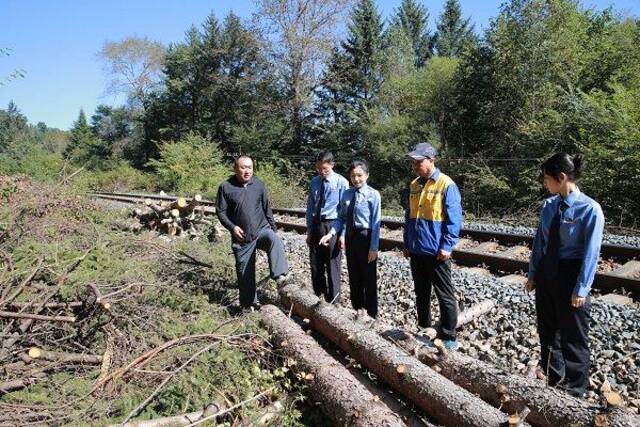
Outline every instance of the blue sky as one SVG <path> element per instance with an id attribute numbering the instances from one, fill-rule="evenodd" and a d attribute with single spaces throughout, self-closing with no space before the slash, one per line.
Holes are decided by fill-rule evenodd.
<path id="1" fill-rule="evenodd" d="M 116 41 L 132 35 L 145 36 L 165 44 L 183 40 L 185 31 L 193 24 L 200 25 L 212 11 L 221 19 L 231 10 L 241 17 L 248 19 L 254 9 L 254 0 L 128 0 L 90 1 L 68 0 L 45 1 L 29 0 L 0 0 L 0 47 L 12 49 L 9 57 L 0 57 L 0 80 L 16 69 L 24 69 L 26 76 L 0 87 L 0 108 L 5 108 L 11 99 L 33 124 L 43 120 L 48 126 L 68 129 L 76 118 L 81 106 L 89 116 L 99 103 L 119 104 L 120 100 L 104 94 L 106 79 L 96 55 L 105 41 Z M 470 17 L 478 29 L 486 28 L 491 18 L 497 15 L 501 0 L 486 0 L 482 1 L 460 0 L 464 15 Z M 610 6 L 627 15 L 640 16 L 640 0 L 585 0 L 582 4 L 599 9 Z M 430 13 L 433 22 L 440 13 L 444 0 L 423 0 Z M 388 16 L 401 0 L 378 0 L 377 4 L 384 16 Z"/>

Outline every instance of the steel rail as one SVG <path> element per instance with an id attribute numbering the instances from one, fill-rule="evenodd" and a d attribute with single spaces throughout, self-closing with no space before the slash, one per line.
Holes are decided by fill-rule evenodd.
<path id="1" fill-rule="evenodd" d="M 484 265 L 492 270 L 503 273 L 522 273 L 528 271 L 528 261 L 515 258 L 497 253 L 487 253 L 470 249 L 453 249 L 452 257 L 457 265 L 466 266 L 473 266 Z M 604 291 L 609 291 L 623 288 L 640 297 L 640 280 L 615 273 L 615 272 L 596 273 L 593 286 L 597 289 Z M 117 193 L 96 192 L 89 194 L 95 198 L 134 204 L 141 204 L 146 199 L 169 201 L 176 200 L 175 196 L 166 196 L 130 193 Z M 403 250 L 403 244 L 402 240 L 380 237 L 380 249 L 384 251 L 393 250 Z M 276 220 L 276 225 L 286 231 L 295 231 L 299 233 L 306 233 L 307 225 L 292 223 L 282 220 Z M 303 209 L 274 209 L 278 214 L 294 215 L 300 217 L 305 213 Z M 208 213 L 214 213 L 215 209 L 211 206 L 214 202 L 207 200 L 202 200 L 202 208 Z M 509 237 L 512 242 L 521 243 L 518 237 Z M 640 249 L 636 248 L 636 256 L 640 253 Z"/>

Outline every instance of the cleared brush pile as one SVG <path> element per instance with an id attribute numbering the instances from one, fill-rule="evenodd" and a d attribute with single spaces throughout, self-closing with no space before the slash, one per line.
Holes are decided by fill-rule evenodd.
<path id="1" fill-rule="evenodd" d="M 296 425 L 300 415 L 289 400 L 298 398 L 291 381 L 284 381 L 264 332 L 251 317 L 236 316 L 231 303 L 237 296 L 228 283 L 234 271 L 228 256 L 228 241 L 214 245 L 204 241 L 183 240 L 168 242 L 157 238 L 156 232 L 128 233 L 110 229 L 119 212 L 107 212 L 82 197 L 57 188 L 37 186 L 25 180 L 0 177 L 0 327 L 2 331 L 0 350 L 0 425 L 107 425 L 128 420 L 175 419 L 207 420 L 225 424 L 254 424 L 276 409 L 277 425 Z"/>

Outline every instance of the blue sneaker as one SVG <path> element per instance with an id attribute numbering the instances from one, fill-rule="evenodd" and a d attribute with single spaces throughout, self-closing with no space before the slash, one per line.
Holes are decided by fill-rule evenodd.
<path id="1" fill-rule="evenodd" d="M 444 348 L 450 351 L 454 351 L 458 350 L 459 346 L 459 344 L 457 340 L 444 340 L 443 343 Z"/>

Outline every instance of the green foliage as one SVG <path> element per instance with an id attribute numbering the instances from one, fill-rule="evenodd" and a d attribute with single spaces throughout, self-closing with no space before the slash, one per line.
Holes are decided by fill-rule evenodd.
<path id="1" fill-rule="evenodd" d="M 465 49 L 469 48 L 477 41 L 474 32 L 474 27 L 470 22 L 470 18 L 462 19 L 462 14 L 460 5 L 458 0 L 447 0 L 446 4 L 437 24 L 437 30 L 433 39 L 434 48 L 439 56 L 453 57 L 461 55 Z"/>
<path id="2" fill-rule="evenodd" d="M 383 22 L 373 0 L 359 0 L 351 16 L 351 21 L 348 26 L 348 32 L 347 39 L 342 45 L 350 64 L 350 85 L 357 103 L 356 112 L 366 108 L 374 101 L 382 79 L 380 67 L 380 53 L 384 44 L 383 33 Z"/>
<path id="3" fill-rule="evenodd" d="M 273 206 L 282 207 L 298 207 L 302 206 L 305 200 L 305 194 L 301 182 L 304 177 L 300 174 L 296 172 L 296 168 L 287 163 L 284 166 L 285 173 L 280 173 L 278 169 L 273 165 L 269 163 L 258 163 L 258 167 L 255 173 L 264 183 L 269 193 L 269 198 Z"/>
<path id="4" fill-rule="evenodd" d="M 15 103 L 10 102 L 6 110 L 0 110 L 0 153 L 6 151 L 17 142 L 27 139 L 30 135 L 28 123 L 26 117 L 20 113 Z"/>
<path id="5" fill-rule="evenodd" d="M 366 118 L 368 110 L 375 106 L 379 89 L 382 83 L 383 57 L 382 50 L 384 46 L 383 22 L 373 0 L 359 0 L 351 13 L 347 37 L 341 44 L 341 48 L 334 49 L 330 63 L 323 79 L 323 89 L 319 93 L 319 101 L 316 112 L 321 122 L 315 130 L 322 147 L 346 154 L 360 155 L 367 150 L 364 130 L 367 124 Z"/>
<path id="6" fill-rule="evenodd" d="M 276 101 L 272 75 L 268 70 L 260 44 L 255 34 L 244 26 L 236 15 L 230 13 L 221 26 L 214 15 L 209 16 L 201 31 L 193 26 L 187 33 L 186 41 L 170 45 L 165 62 L 164 90 L 147 97 L 145 112 L 146 144 L 145 149 L 150 159 L 158 155 L 152 141 L 174 141 L 182 138 L 189 133 L 195 133 L 229 150 L 236 148 L 231 146 L 235 130 L 257 128 L 265 121 L 265 113 L 269 119 L 279 116 L 277 107 L 272 112 L 270 103 Z M 276 141 L 262 141 L 268 146 Z"/>
<path id="7" fill-rule="evenodd" d="M 587 161 L 601 165 L 600 174 L 610 167 L 604 164 L 621 162 L 614 173 L 618 178 L 600 180 L 597 186 L 589 167 L 585 177 L 584 190 L 602 200 L 605 211 L 627 213 L 636 206 L 618 190 L 620 183 L 634 182 L 632 177 L 624 175 L 626 170 L 634 170 L 633 161 L 626 153 L 637 123 L 631 118 L 634 110 L 632 78 L 628 72 L 637 62 L 637 23 L 617 20 L 609 10 L 599 13 L 583 9 L 578 2 L 570 0 L 512 0 L 504 5 L 500 14 L 486 33 L 484 43 L 464 54 L 456 77 L 449 117 L 445 121 L 440 133 L 449 155 L 483 158 L 514 158 L 516 161 L 488 162 L 493 177 L 486 186 L 480 182 L 487 173 L 477 164 L 479 174 L 473 181 L 466 179 L 464 191 L 465 198 L 479 204 L 487 188 L 495 187 L 495 192 L 505 194 L 502 199 L 486 199 L 486 209 L 501 212 L 529 206 L 543 194 L 537 180 L 536 161 L 517 161 L 518 158 L 544 158 L 557 151 L 582 152 L 587 155 Z M 502 189 L 503 183 L 508 183 L 509 188 Z"/>
<path id="8" fill-rule="evenodd" d="M 24 147 L 22 147 L 19 153 L 9 152 L 0 153 L 0 174 L 5 175 L 27 175 L 40 182 L 51 182 L 60 179 L 60 173 L 63 169 L 64 163 L 62 158 L 59 154 L 51 153 L 39 145 L 27 143 Z"/>
<path id="9" fill-rule="evenodd" d="M 175 142 L 166 143 L 161 147 L 159 160 L 153 160 L 148 164 L 156 171 L 158 187 L 166 191 L 178 191 L 191 194 L 195 193 L 214 194 L 219 184 L 230 175 L 230 171 L 224 160 L 224 155 L 217 145 L 211 143 L 202 137 L 195 134 L 189 134 L 184 138 Z"/>
<path id="10" fill-rule="evenodd" d="M 51 196 L 50 187 L 31 186 L 28 182 L 5 180 L 0 190 L 5 202 L 0 205 L 0 223 L 12 225 L 2 242 L 2 250 L 11 253 L 14 270 L 0 270 L 1 282 L 19 284 L 41 259 L 44 266 L 33 282 L 55 284 L 67 269 L 82 256 L 86 255 L 69 275 L 54 302 L 86 299 L 88 283 L 93 283 L 103 289 L 126 291 L 112 298 L 117 316 L 92 315 L 72 329 L 51 333 L 43 338 L 43 347 L 60 338 L 68 343 L 80 342 L 86 353 L 104 354 L 106 342 L 105 324 L 117 332 L 113 336 L 113 368 L 125 366 L 129 361 L 171 339 L 191 334 L 217 333 L 236 337 L 232 344 L 223 339 L 169 381 L 135 419 L 149 419 L 202 409 L 213 399 L 239 403 L 261 391 L 270 390 L 270 397 L 286 404 L 287 408 L 276 425 L 299 425 L 301 414 L 297 405 L 289 408 L 288 395 L 295 401 L 300 394 L 270 356 L 260 357 L 252 343 L 266 340 L 265 334 L 251 317 L 231 319 L 225 297 L 218 296 L 234 287 L 235 278 L 233 262 L 228 255 L 228 240 L 215 244 L 185 240 L 167 245 L 145 232 L 137 236 L 110 230 L 111 222 L 123 213 L 94 208 L 79 194 L 66 189 Z M 58 421 L 66 425 L 108 425 L 121 420 L 148 397 L 163 379 L 151 371 L 172 371 L 210 343 L 200 342 L 170 348 L 151 358 L 145 366 L 149 371 L 113 380 L 106 389 L 97 390 L 87 399 L 100 373 L 100 366 L 85 366 L 57 372 L 23 390 L 0 396 L 0 402 L 18 405 L 46 405 L 52 408 L 64 405 L 66 411 L 54 413 Z M 195 268 L 174 262 L 175 251 L 182 250 L 214 266 L 210 269 Z M 233 416 L 248 420 L 256 418 L 262 409 L 257 400 L 234 411 Z M 17 298 L 21 301 L 37 299 L 30 287 Z M 250 334 L 251 340 L 241 341 Z"/>
<path id="11" fill-rule="evenodd" d="M 458 61 L 452 58 L 432 57 L 423 68 L 410 70 L 404 74 L 396 73 L 389 75 L 381 88 L 379 105 L 369 116 L 369 125 L 366 131 L 366 136 L 371 148 L 368 154 L 371 162 L 372 183 L 377 183 L 380 188 L 391 183 L 390 189 L 385 191 L 394 203 L 398 204 L 398 191 L 411 178 L 412 173 L 407 166 L 406 155 L 409 148 L 416 143 L 425 140 L 441 145 L 439 136 L 448 116 L 448 107 L 453 92 Z"/>
<path id="12" fill-rule="evenodd" d="M 432 55 L 432 43 L 429 29 L 428 28 L 429 14 L 425 6 L 416 2 L 415 0 L 402 0 L 400 7 L 396 9 L 395 14 L 392 19 L 390 28 L 390 32 L 396 30 L 401 29 L 409 38 L 412 49 L 413 49 L 415 65 L 419 67 L 423 66 L 428 58 Z"/>
<path id="13" fill-rule="evenodd" d="M 71 130 L 71 134 L 69 143 L 63 153 L 64 158 L 69 160 L 78 165 L 82 165 L 90 169 L 98 169 L 108 167 L 109 154 L 110 154 L 107 144 L 95 135 L 93 131 L 88 124 L 86 118 L 84 111 L 81 109 L 78 117 Z"/>
<path id="14" fill-rule="evenodd" d="M 153 174 L 136 169 L 124 161 L 114 161 L 109 163 L 109 168 L 100 170 L 90 171 L 82 171 L 74 177 L 72 184 L 77 190 L 86 191 L 121 191 L 144 190 L 154 190 L 157 186 L 157 178 Z"/>

